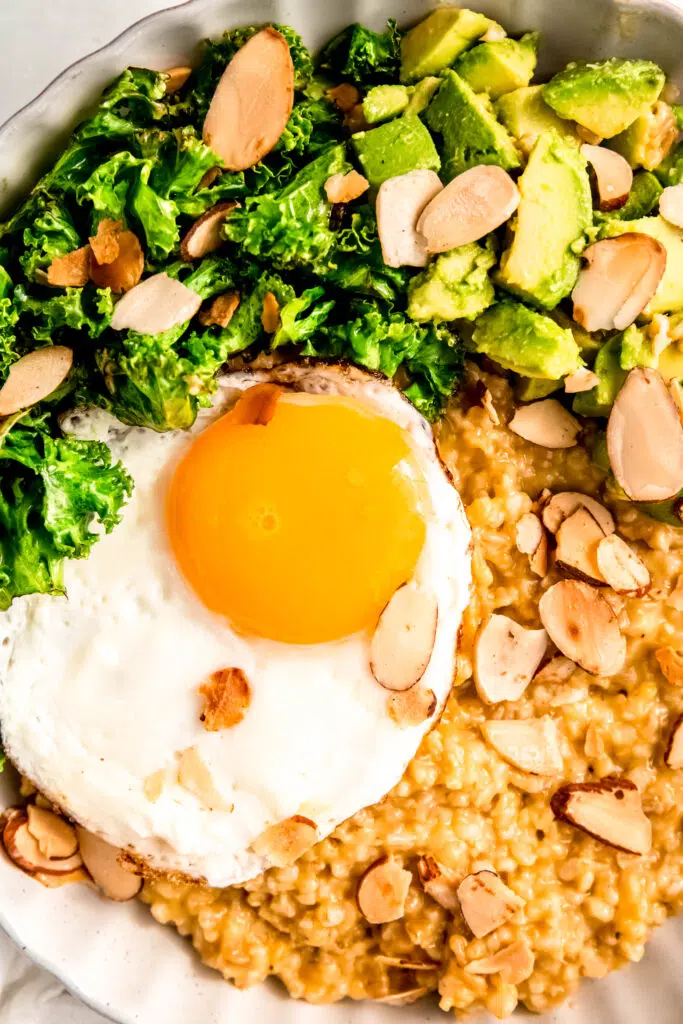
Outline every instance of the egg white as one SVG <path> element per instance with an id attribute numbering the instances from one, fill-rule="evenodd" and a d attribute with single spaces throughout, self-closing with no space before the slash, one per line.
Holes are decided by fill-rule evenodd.
<path id="1" fill-rule="evenodd" d="M 310 394 L 346 395 L 399 424 L 406 431 L 425 480 L 429 508 L 425 543 L 414 578 L 435 592 L 440 610 L 433 653 L 422 683 L 436 693 L 440 710 L 452 685 L 459 627 L 470 589 L 470 533 L 459 497 L 437 457 L 430 426 L 389 383 L 348 367 L 285 365 L 270 371 L 226 375 L 212 409 L 202 411 L 192 431 L 162 434 L 125 426 L 100 409 L 77 410 L 64 419 L 66 432 L 106 441 L 134 478 L 136 488 L 119 527 L 99 541 L 88 559 L 65 565 L 66 597 L 32 596 L 18 600 L 0 619 L 5 664 L 0 681 L 0 715 L 4 745 L 15 764 L 46 794 L 84 826 L 142 858 L 152 869 L 180 872 L 220 887 L 245 881 L 270 866 L 267 859 L 250 851 L 250 844 L 267 826 L 298 813 L 315 821 L 320 839 L 359 809 L 379 800 L 398 780 L 439 711 L 425 725 L 400 729 L 387 713 L 387 694 L 369 670 L 369 633 L 359 633 L 330 644 L 291 645 L 234 634 L 226 620 L 206 610 L 178 572 L 166 534 L 163 501 L 171 472 L 196 435 L 228 409 L 245 389 L 267 378 Z M 230 666 L 241 668 L 251 683 L 252 699 L 242 723 L 211 734 L 201 725 L 198 687 L 213 671 Z M 211 808 L 177 782 L 177 752 L 196 746 L 227 809 Z M 167 782 L 156 802 L 145 795 L 145 778 L 167 768 Z"/>

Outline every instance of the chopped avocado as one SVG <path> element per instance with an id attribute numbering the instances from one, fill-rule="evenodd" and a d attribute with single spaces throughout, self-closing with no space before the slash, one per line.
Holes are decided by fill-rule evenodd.
<path id="1" fill-rule="evenodd" d="M 521 199 L 517 212 L 511 224 L 512 240 L 502 256 L 497 280 L 501 286 L 545 309 L 551 309 L 570 293 L 578 275 L 580 264 L 579 255 L 585 243 L 585 233 L 592 224 L 592 197 L 585 159 L 578 148 L 554 132 L 548 132 L 539 137 L 531 152 L 527 166 L 518 183 Z"/>
<path id="2" fill-rule="evenodd" d="M 408 106 L 411 96 L 412 88 L 401 85 L 382 85 L 371 88 L 364 98 L 362 103 L 363 113 L 367 122 L 373 124 L 390 119 L 402 113 Z"/>
<path id="3" fill-rule="evenodd" d="M 507 38 L 497 41 L 481 43 L 460 56 L 455 63 L 453 68 L 471 87 L 476 93 L 487 92 L 493 101 L 506 93 L 528 85 L 533 75 L 536 64 L 540 33 L 526 33 L 520 40 Z"/>
<path id="4" fill-rule="evenodd" d="M 611 466 L 607 449 L 606 430 L 599 430 L 595 432 L 592 441 L 588 438 L 586 442 L 590 451 L 591 459 L 594 464 L 606 474 L 611 474 Z"/>
<path id="5" fill-rule="evenodd" d="M 666 381 L 678 380 L 683 382 L 683 350 L 679 343 L 673 342 L 660 354 L 657 367 Z M 673 327 L 676 317 L 671 317 L 671 326 Z"/>
<path id="6" fill-rule="evenodd" d="M 563 387 L 563 380 L 547 380 L 538 378 L 518 377 L 514 387 L 514 395 L 517 400 L 521 402 L 530 402 L 540 400 L 547 397 L 551 394 Z"/>
<path id="7" fill-rule="evenodd" d="M 683 182 L 683 140 L 671 149 L 668 155 L 654 171 L 655 175 L 664 187 L 676 185 Z"/>
<path id="8" fill-rule="evenodd" d="M 481 14 L 469 10 L 443 6 L 435 11 L 405 34 L 401 44 L 401 82 L 411 82 L 429 75 L 435 75 L 452 64 L 455 59 L 496 23 Z"/>
<path id="9" fill-rule="evenodd" d="M 663 190 L 655 175 L 647 171 L 640 171 L 635 174 L 627 202 L 621 208 L 605 213 L 595 210 L 594 215 L 596 221 L 616 220 L 629 221 L 634 220 L 647 216 L 655 207 Z"/>
<path id="10" fill-rule="evenodd" d="M 351 137 L 356 154 L 366 176 L 372 187 L 376 188 L 389 178 L 403 174 L 416 169 L 430 169 L 438 172 L 440 168 L 440 159 L 429 131 L 418 117 L 412 116 L 394 120 L 368 131 L 357 133 Z"/>
<path id="11" fill-rule="evenodd" d="M 676 127 L 679 131 L 683 130 L 683 105 L 679 104 L 672 104 L 671 107 L 672 112 L 675 121 Z"/>
<path id="12" fill-rule="evenodd" d="M 494 301 L 494 289 L 487 272 L 496 262 L 492 244 L 488 241 L 485 247 L 474 242 L 459 247 L 441 255 L 431 262 L 425 271 L 412 279 L 409 285 L 408 316 L 417 321 L 462 319 L 473 320 Z"/>
<path id="13" fill-rule="evenodd" d="M 415 84 L 411 89 L 411 94 L 409 102 L 404 113 L 407 115 L 419 115 L 427 108 L 441 83 L 441 79 L 437 77 L 431 76 L 423 79 Z"/>
<path id="14" fill-rule="evenodd" d="M 556 308 L 549 314 L 553 320 L 562 327 L 571 331 L 581 351 L 582 355 L 588 357 L 600 349 L 602 342 L 599 338 L 591 334 L 575 321 L 560 309 Z"/>
<path id="15" fill-rule="evenodd" d="M 665 159 L 677 137 L 678 131 L 672 109 L 665 103 L 659 100 L 649 110 L 642 114 L 624 131 L 610 140 L 609 147 L 623 155 L 632 167 L 640 167 L 652 171 Z"/>
<path id="16" fill-rule="evenodd" d="M 655 64 L 649 61 L 620 58 L 611 58 L 603 61 L 572 63 L 563 71 L 554 76 L 544 88 L 544 99 L 561 117 L 573 120 L 603 138 L 611 138 L 622 132 L 653 105 L 664 86 L 665 78 L 663 71 Z"/>
<path id="17" fill-rule="evenodd" d="M 573 403 L 573 411 L 578 415 L 589 417 L 599 417 L 608 416 L 613 403 L 627 375 L 626 371 L 622 370 L 620 363 L 621 343 L 622 339 L 621 335 L 617 335 L 603 344 L 597 355 L 593 369 L 599 379 L 598 384 L 589 391 L 578 393 L 575 397 Z"/>
<path id="18" fill-rule="evenodd" d="M 555 381 L 579 368 L 581 364 L 580 351 L 571 332 L 562 328 L 550 318 L 510 298 L 504 298 L 492 306 L 477 319 L 472 339 L 475 350 L 488 356 L 504 367 L 524 376 Z"/>
<path id="19" fill-rule="evenodd" d="M 543 100 L 543 85 L 537 85 L 520 88 L 505 94 L 496 102 L 496 111 L 501 122 L 516 139 L 534 140 L 542 133 L 553 130 L 570 139 L 578 141 L 575 124 L 559 117 Z"/>
<path id="20" fill-rule="evenodd" d="M 653 298 L 644 311 L 644 316 L 650 316 L 656 313 L 674 312 L 683 309 L 683 231 L 675 227 L 659 216 L 652 216 L 630 221 L 621 221 L 613 220 L 606 222 L 600 233 L 600 238 L 611 237 L 628 232 L 645 233 L 659 240 L 666 247 L 667 257 L 665 272 Z"/>
<path id="21" fill-rule="evenodd" d="M 520 166 L 520 157 L 512 138 L 503 126 L 497 121 L 488 98 L 485 94 L 477 94 L 452 69 L 444 72 L 439 90 L 428 108 L 425 116 L 430 128 L 442 135 L 442 160 L 445 181 L 449 181 L 467 169 L 478 164 L 496 164 L 505 169 L 512 169 Z"/>
<path id="22" fill-rule="evenodd" d="M 628 371 L 638 366 L 656 368 L 658 360 L 653 351 L 652 341 L 646 331 L 632 324 L 622 334 L 620 353 L 620 365 L 623 370 Z"/>

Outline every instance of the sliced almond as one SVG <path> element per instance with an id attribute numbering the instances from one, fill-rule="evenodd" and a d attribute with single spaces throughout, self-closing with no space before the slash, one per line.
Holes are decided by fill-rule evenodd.
<path id="1" fill-rule="evenodd" d="M 433 170 L 419 169 L 388 179 L 381 184 L 377 196 L 376 208 L 377 226 L 384 264 L 391 267 L 409 266 L 424 267 L 428 260 L 426 242 L 417 229 L 417 221 L 424 208 L 444 188 L 438 176 Z"/>
<path id="2" fill-rule="evenodd" d="M 491 704 L 503 701 L 514 701 L 520 698 L 537 670 L 546 652 L 548 639 L 545 629 L 533 630 L 523 627 L 503 614 L 492 614 L 477 633 L 474 652 L 474 678 L 479 697 L 486 703 Z"/>
<path id="3" fill-rule="evenodd" d="M 507 37 L 507 33 L 503 27 L 495 23 L 494 22 L 480 38 L 480 42 L 497 42 L 501 41 Z"/>
<path id="4" fill-rule="evenodd" d="M 251 847 L 254 853 L 267 859 L 273 867 L 285 867 L 291 865 L 313 846 L 318 841 L 318 831 L 315 822 L 303 816 L 296 815 L 270 826 L 266 829 L 252 842 Z"/>
<path id="5" fill-rule="evenodd" d="M 421 972 L 422 971 L 432 971 L 436 970 L 440 967 L 440 963 L 436 961 L 430 960 L 425 961 L 421 960 L 412 960 L 406 957 L 397 957 L 378 954 L 372 959 L 376 962 L 392 968 Z"/>
<path id="6" fill-rule="evenodd" d="M 567 376 L 564 381 L 564 389 L 567 394 L 583 393 L 592 389 L 599 383 L 599 379 L 597 375 L 586 367 L 582 367 Z"/>
<path id="7" fill-rule="evenodd" d="M 270 25 L 258 32 L 241 47 L 229 63 L 216 88 L 203 127 L 203 140 L 221 158 L 226 169 L 236 171 L 248 169 L 258 162 L 272 150 L 285 128 L 292 110 L 294 94 L 294 70 L 287 40 Z"/>
<path id="8" fill-rule="evenodd" d="M 438 604 L 435 594 L 420 587 L 413 581 L 398 588 L 384 609 L 375 628 L 370 645 L 370 666 L 375 679 L 387 689 L 397 691 L 407 690 L 419 682 L 428 667 L 435 640 L 438 618 Z"/>
<path id="9" fill-rule="evenodd" d="M 578 421 L 555 399 L 546 399 L 519 407 L 508 425 L 511 431 L 528 441 L 543 447 L 554 449 L 570 448 L 577 444 L 577 437 L 581 429 Z"/>
<path id="10" fill-rule="evenodd" d="M 481 405 L 487 413 L 490 420 L 494 426 L 499 426 L 501 421 L 497 410 L 494 404 L 492 394 L 488 388 L 484 388 L 481 399 Z"/>
<path id="11" fill-rule="evenodd" d="M 597 563 L 603 578 L 612 589 L 621 595 L 642 596 L 650 589 L 652 581 L 649 570 L 643 561 L 625 541 L 615 533 L 600 540 L 597 550 Z"/>
<path id="12" fill-rule="evenodd" d="M 635 784 L 628 779 L 609 776 L 597 782 L 569 784 L 556 791 L 551 800 L 551 809 L 556 817 L 571 824 L 604 843 L 627 853 L 646 854 L 651 850 L 652 832 L 651 823 L 642 810 L 641 796 Z"/>
<path id="13" fill-rule="evenodd" d="M 348 203 L 358 198 L 368 190 L 369 186 L 368 180 L 354 169 L 344 174 L 340 173 L 336 174 L 327 179 L 324 186 L 328 201 L 333 204 L 342 203 Z"/>
<path id="14" fill-rule="evenodd" d="M 477 975 L 489 975 L 500 974 L 509 985 L 519 985 L 532 975 L 535 959 L 535 955 L 525 941 L 521 940 L 511 945 L 506 947 L 494 954 L 485 958 L 472 961 L 464 967 L 465 973 Z"/>
<path id="15" fill-rule="evenodd" d="M 168 780 L 168 773 L 167 769 L 163 768 L 152 773 L 145 778 L 143 782 L 143 791 L 147 799 L 152 803 L 156 803 L 161 796 Z"/>
<path id="16" fill-rule="evenodd" d="M 598 590 L 578 580 L 563 580 L 549 588 L 540 600 L 539 609 L 541 620 L 552 641 L 566 657 L 575 662 L 591 674 L 608 677 L 616 674 L 623 668 L 626 654 L 626 642 L 621 632 L 616 614 Z"/>
<path id="17" fill-rule="evenodd" d="M 216 788 L 211 774 L 196 747 L 188 747 L 179 754 L 177 778 L 178 784 L 196 797 L 205 806 L 212 811 L 233 811 L 233 805 L 226 802 Z"/>
<path id="18" fill-rule="evenodd" d="M 279 386 L 272 383 L 265 382 L 250 387 L 240 398 L 230 413 L 231 420 L 240 425 L 254 425 L 265 426 L 272 420 L 282 391 Z"/>
<path id="19" fill-rule="evenodd" d="M 264 331 L 269 334 L 273 334 L 278 328 L 280 321 L 280 313 L 278 300 L 272 292 L 267 292 L 264 297 L 261 317 L 261 321 Z"/>
<path id="20" fill-rule="evenodd" d="M 646 234 L 631 232 L 612 238 L 604 239 L 589 246 L 582 254 L 588 264 L 580 271 L 572 296 L 574 305 L 573 318 L 589 332 L 600 330 L 624 330 L 642 313 L 656 291 L 666 268 L 666 250 L 660 242 Z"/>
<path id="21" fill-rule="evenodd" d="M 125 902 L 137 896 L 142 889 L 143 879 L 123 866 L 121 859 L 121 850 L 113 846 L 98 836 L 78 826 L 77 833 L 82 858 L 85 866 L 96 885 L 107 898 L 117 902 Z"/>
<path id="22" fill-rule="evenodd" d="M 460 884 L 457 891 L 460 906 L 464 919 L 475 937 L 482 938 L 489 934 L 510 919 L 518 910 L 524 906 L 525 902 L 506 886 L 495 872 L 488 870 L 483 870 L 466 876 Z"/>
<path id="23" fill-rule="evenodd" d="M 668 768 L 677 769 L 683 768 L 683 715 L 680 715 L 675 721 L 669 735 L 664 755 L 664 761 Z"/>
<path id="24" fill-rule="evenodd" d="M 123 230 L 123 222 L 107 218 L 103 218 L 98 225 L 96 234 L 89 239 L 91 250 L 94 257 L 98 264 L 104 265 L 113 263 L 118 257 L 120 253 L 119 236 Z"/>
<path id="25" fill-rule="evenodd" d="M 90 277 L 91 250 L 89 245 L 75 250 L 61 257 L 56 257 L 50 265 L 47 271 L 47 283 L 52 286 L 63 287 L 82 287 L 87 284 Z"/>
<path id="26" fill-rule="evenodd" d="M 414 686 L 409 689 L 391 694 L 387 701 L 389 716 L 402 728 L 414 727 L 421 725 L 432 717 L 437 707 L 437 699 L 433 690 L 425 689 L 420 686 Z"/>
<path id="27" fill-rule="evenodd" d="M 187 261 L 200 258 L 218 249 L 223 243 L 222 229 L 227 216 L 240 205 L 231 201 L 225 201 L 217 204 L 203 214 L 191 227 L 182 239 L 180 246 L 181 258 Z"/>
<path id="28" fill-rule="evenodd" d="M 199 692 L 205 699 L 204 708 L 199 718 L 207 731 L 218 731 L 235 726 L 242 721 L 251 701 L 251 689 L 247 678 L 242 669 L 231 667 L 214 672 L 208 681 L 200 686 Z"/>
<path id="29" fill-rule="evenodd" d="M 533 683 L 539 683 L 543 685 L 553 685 L 566 683 L 577 669 L 576 663 L 563 656 L 556 656 L 549 661 L 533 678 Z"/>
<path id="30" fill-rule="evenodd" d="M 40 852 L 50 860 L 70 858 L 76 854 L 78 849 L 78 842 L 75 830 L 66 820 L 52 811 L 29 803 L 27 807 L 27 824 L 29 833 L 38 843 Z"/>
<path id="31" fill-rule="evenodd" d="M 0 417 L 11 415 L 31 406 L 51 395 L 63 382 L 69 374 L 73 360 L 73 351 L 69 348 L 57 345 L 37 349 L 22 357 L 11 365 L 7 379 L 0 389 Z"/>
<path id="32" fill-rule="evenodd" d="M 411 872 L 404 869 L 397 861 L 387 858 L 383 858 L 372 865 L 363 875 L 358 885 L 357 900 L 360 911 L 370 924 L 383 924 L 398 920 L 404 916 L 405 904 L 412 879 Z"/>
<path id="33" fill-rule="evenodd" d="M 417 863 L 418 874 L 426 893 L 439 905 L 450 912 L 456 913 L 460 907 L 457 891 L 457 884 L 451 874 L 431 856 L 421 856 Z"/>
<path id="34" fill-rule="evenodd" d="M 538 576 L 542 578 L 547 574 L 548 568 L 548 554 L 549 550 L 548 543 L 548 538 L 544 531 L 540 544 L 536 550 L 529 557 L 529 563 L 531 571 Z"/>
<path id="35" fill-rule="evenodd" d="M 673 341 L 672 337 L 669 333 L 669 320 L 666 315 L 657 313 L 653 315 L 651 321 L 645 328 L 647 336 L 650 340 L 653 356 L 657 360 Z"/>
<path id="36" fill-rule="evenodd" d="M 544 717 L 536 719 L 502 720 L 490 720 L 482 724 L 481 728 L 485 738 L 501 757 L 522 771 L 537 775 L 555 775 L 563 770 L 563 762 L 556 723 L 552 718 Z"/>
<path id="37" fill-rule="evenodd" d="M 411 1005 L 430 993 L 430 988 L 426 986 L 417 986 L 415 987 L 375 999 L 374 1001 L 380 1003 L 396 1007 Z"/>
<path id="38" fill-rule="evenodd" d="M 115 330 L 129 329 L 142 334 L 154 335 L 162 333 L 188 321 L 195 315 L 201 305 L 202 300 L 199 295 L 176 279 L 163 272 L 147 278 L 126 293 L 116 306 L 111 321 L 111 327 Z"/>
<path id="39" fill-rule="evenodd" d="M 599 567 L 597 554 L 598 546 L 605 536 L 599 524 L 587 508 L 581 507 L 562 522 L 556 534 L 557 547 L 556 552 L 556 566 L 563 573 L 596 585 L 602 585 L 606 582 Z"/>
<path id="40" fill-rule="evenodd" d="M 516 525 L 516 546 L 520 553 L 530 555 L 534 553 L 543 539 L 544 532 L 542 524 L 538 516 L 532 512 L 527 512 L 518 521 Z"/>
<path id="41" fill-rule="evenodd" d="M 657 502 L 673 497 L 683 488 L 683 430 L 676 405 L 659 372 L 650 368 L 637 367 L 631 370 L 612 407 L 607 426 L 607 449 L 612 470 L 618 483 L 629 498 L 635 501 Z"/>
<path id="42" fill-rule="evenodd" d="M 101 264 L 93 257 L 90 261 L 90 278 L 98 288 L 110 288 L 114 294 L 120 294 L 128 292 L 136 286 L 141 279 L 144 268 L 144 253 L 137 237 L 132 231 L 122 231 L 117 236 L 119 251 L 118 255 L 111 263 Z"/>
<path id="43" fill-rule="evenodd" d="M 349 112 L 360 103 L 361 99 L 360 93 L 356 87 L 349 83 L 343 83 L 327 90 L 326 94 L 327 98 L 335 104 L 339 110 L 345 113 Z"/>
<path id="44" fill-rule="evenodd" d="M 192 72 L 191 66 L 176 66 L 166 70 L 164 73 L 166 78 L 165 91 L 167 95 L 173 94 L 185 85 Z"/>
<path id="45" fill-rule="evenodd" d="M 543 507 L 542 514 L 543 523 L 550 532 L 555 534 L 564 520 L 575 513 L 580 508 L 585 508 L 598 523 L 604 535 L 609 535 L 615 531 L 615 523 L 612 515 L 606 508 L 590 496 L 577 492 L 565 491 L 552 495 Z"/>
<path id="46" fill-rule="evenodd" d="M 656 659 L 665 678 L 672 685 L 679 686 L 683 686 L 683 656 L 671 647 L 665 647 L 656 650 L 655 655 Z"/>
<path id="47" fill-rule="evenodd" d="M 9 857 L 19 868 L 28 874 L 34 875 L 38 872 L 50 875 L 66 875 L 78 869 L 82 863 L 81 855 L 77 852 L 68 857 L 52 858 L 47 856 L 41 851 L 39 841 L 29 832 L 27 814 L 21 813 L 11 817 L 5 823 L 2 834 L 2 842 Z"/>
<path id="48" fill-rule="evenodd" d="M 683 228 L 683 183 L 677 185 L 666 187 L 660 196 L 659 203 L 659 212 L 664 219 L 678 228 Z"/>
<path id="49" fill-rule="evenodd" d="M 633 172 L 627 160 L 615 151 L 595 145 L 585 144 L 581 145 L 581 153 L 593 168 L 597 183 L 600 211 L 609 211 L 618 209 L 626 203 L 633 183 Z"/>
<path id="50" fill-rule="evenodd" d="M 231 291 L 215 297 L 208 308 L 199 314 L 199 319 L 202 324 L 206 326 L 216 325 L 222 328 L 227 327 L 240 304 L 240 294 L 236 291 Z"/>
<path id="51" fill-rule="evenodd" d="M 428 252 L 439 253 L 479 240 L 507 221 L 518 207 L 520 199 L 519 190 L 510 176 L 500 167 L 493 165 L 477 165 L 456 176 L 425 208 L 418 221 L 417 230 L 425 238 Z"/>

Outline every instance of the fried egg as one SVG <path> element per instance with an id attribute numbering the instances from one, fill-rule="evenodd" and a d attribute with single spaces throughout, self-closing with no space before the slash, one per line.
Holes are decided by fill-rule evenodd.
<path id="1" fill-rule="evenodd" d="M 287 859 L 278 845 L 263 841 L 285 821 L 308 828 L 308 845 L 321 839 L 358 810 L 379 800 L 399 779 L 425 733 L 435 722 L 452 685 L 459 628 L 470 590 L 470 533 L 458 494 L 438 458 L 430 426 L 389 382 L 350 368 L 285 364 L 269 371 L 226 374 L 212 408 L 202 410 L 192 431 L 162 434 L 124 425 L 102 410 L 80 409 L 64 417 L 65 432 L 107 442 L 135 479 L 134 494 L 117 529 L 100 539 L 87 560 L 69 561 L 64 566 L 66 597 L 35 595 L 17 600 L 2 618 L 4 664 L 0 688 L 0 718 L 6 753 L 29 779 L 78 823 L 138 857 L 153 871 L 179 872 L 220 887 L 242 882 Z M 407 724 L 390 711 L 392 695 L 371 659 L 377 621 L 405 583 L 429 594 L 436 608 L 430 651 L 418 685 L 436 699 L 418 724 Z M 249 404 L 258 386 L 273 402 L 261 421 Z M 396 636 L 395 658 L 401 660 L 405 636 Z"/>

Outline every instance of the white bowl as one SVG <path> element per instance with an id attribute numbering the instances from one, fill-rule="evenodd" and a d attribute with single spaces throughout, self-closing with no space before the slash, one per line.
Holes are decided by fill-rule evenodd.
<path id="1" fill-rule="evenodd" d="M 433 1001 L 399 1009 L 368 1003 L 314 1007 L 288 999 L 275 983 L 241 993 L 201 964 L 187 942 L 154 922 L 147 909 L 138 903 L 119 905 L 104 900 L 82 885 L 47 891 L 0 858 L 0 924 L 24 951 L 49 970 L 93 1008 L 123 1024 L 201 1024 L 260 1022 L 275 1024 L 413 1024 L 446 1020 Z M 313 49 L 350 21 L 359 20 L 377 29 L 389 15 L 403 22 L 417 19 L 433 5 L 419 0 L 363 0 L 347 4 L 318 0 L 195 0 L 145 18 L 103 49 L 72 66 L 0 130 L 0 206 L 6 209 L 25 193 L 46 161 L 107 82 L 128 64 L 161 68 L 191 60 L 202 38 L 218 35 L 227 27 L 270 20 L 292 24 Z M 470 5 L 502 22 L 511 33 L 540 28 L 544 37 L 540 73 L 548 73 L 572 59 L 615 55 L 647 57 L 662 65 L 674 82 L 683 87 L 683 8 L 663 0 L 473 0 Z M 519 1013 L 516 1020 L 547 1024 L 679 1024 L 683 1018 L 683 980 L 679 966 L 683 947 L 683 918 L 668 923 L 655 935 L 644 961 L 600 982 L 584 982 L 576 999 L 545 1017 Z M 0 807 L 16 800 L 15 780 L 9 771 L 0 778 Z"/>

